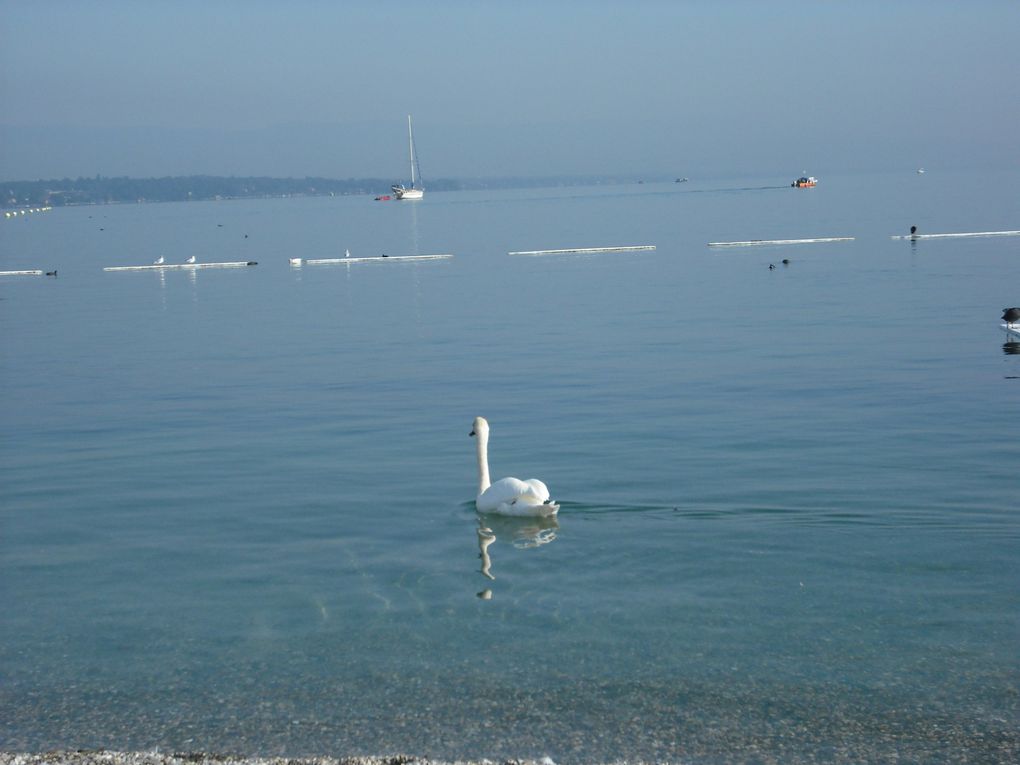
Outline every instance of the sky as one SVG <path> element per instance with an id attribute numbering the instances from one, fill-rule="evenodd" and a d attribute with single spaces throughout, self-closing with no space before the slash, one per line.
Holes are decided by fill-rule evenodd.
<path id="1" fill-rule="evenodd" d="M 1016 0 L 857 0 L 848 3 L 823 0 L 585 0 L 384 0 L 337 2 L 321 0 L 132 0 L 0 0 L 0 178 L 10 180 L 88 176 L 246 175 L 407 179 L 406 117 L 412 115 L 423 177 L 443 178 L 578 176 L 791 176 L 829 172 L 1020 167 L 1020 3 Z"/>

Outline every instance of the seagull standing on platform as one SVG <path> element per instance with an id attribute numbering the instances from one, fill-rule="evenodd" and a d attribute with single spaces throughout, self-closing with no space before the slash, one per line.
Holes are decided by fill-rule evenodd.
<path id="1" fill-rule="evenodd" d="M 184 261 L 188 264 L 194 264 L 196 261 L 196 257 L 193 255 L 188 258 Z"/>
<path id="2" fill-rule="evenodd" d="M 162 265 L 164 262 L 164 256 L 161 255 L 154 261 L 154 265 Z"/>

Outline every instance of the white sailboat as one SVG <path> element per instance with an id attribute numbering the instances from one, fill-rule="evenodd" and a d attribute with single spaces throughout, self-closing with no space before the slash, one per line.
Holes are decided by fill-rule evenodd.
<path id="1" fill-rule="evenodd" d="M 393 185 L 391 188 L 398 200 L 418 200 L 423 198 L 424 190 L 421 186 L 421 177 L 415 153 L 411 121 L 411 115 L 408 116 L 409 150 L 411 178 L 411 184 L 409 188 L 405 188 L 403 184 Z"/>

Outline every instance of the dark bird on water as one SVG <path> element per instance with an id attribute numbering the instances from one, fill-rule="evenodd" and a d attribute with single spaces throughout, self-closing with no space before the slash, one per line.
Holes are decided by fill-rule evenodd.
<path id="1" fill-rule="evenodd" d="M 1020 307 L 1011 307 L 1003 309 L 1002 320 L 1009 324 L 1013 324 L 1020 320 Z"/>
<path id="2" fill-rule="evenodd" d="M 916 225 L 912 225 L 910 229 L 910 232 L 911 236 L 912 236 L 916 235 L 917 231 L 917 227 Z"/>
<path id="3" fill-rule="evenodd" d="M 52 276 L 56 277 L 57 275 L 57 270 L 52 270 L 54 271 L 50 271 L 46 272 L 46 276 Z"/>

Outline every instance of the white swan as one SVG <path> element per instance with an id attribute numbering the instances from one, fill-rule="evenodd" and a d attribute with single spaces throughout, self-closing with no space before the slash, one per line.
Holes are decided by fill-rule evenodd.
<path id="1" fill-rule="evenodd" d="M 551 516 L 558 512 L 560 506 L 551 500 L 549 490 L 540 479 L 529 479 L 524 481 L 511 477 L 503 478 L 494 483 L 490 483 L 487 453 L 489 425 L 484 417 L 476 417 L 470 435 L 477 437 L 477 448 L 479 479 L 479 487 L 476 502 L 476 509 L 480 512 L 516 516 Z"/>

